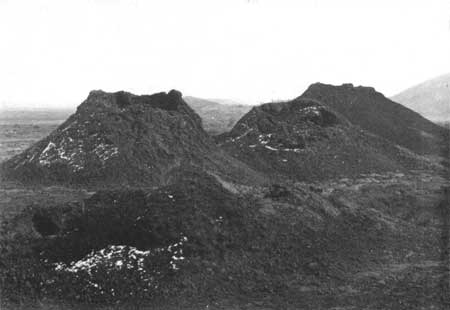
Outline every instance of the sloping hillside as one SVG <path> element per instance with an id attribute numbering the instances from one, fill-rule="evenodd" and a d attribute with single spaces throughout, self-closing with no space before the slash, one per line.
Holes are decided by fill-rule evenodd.
<path id="1" fill-rule="evenodd" d="M 218 143 L 232 155 L 257 170 L 275 176 L 285 176 L 297 180 L 317 180 L 335 178 L 345 176 L 353 176 L 365 173 L 388 171 L 398 171 L 413 167 L 417 168 L 429 165 L 413 153 L 386 140 L 354 126 L 344 117 L 333 111 L 330 107 L 315 100 L 299 98 L 292 101 L 280 103 L 270 103 L 255 107 L 240 120 L 230 133 L 222 135 L 217 138 Z"/>
<path id="2" fill-rule="evenodd" d="M 183 100 L 180 92 L 173 90 L 168 93 L 159 93 L 152 95 L 137 96 L 126 92 L 107 93 L 102 91 L 92 91 L 74 114 L 47 137 L 36 143 L 22 153 L 5 162 L 2 166 L 2 178 L 30 183 L 37 182 L 41 184 L 62 184 L 106 186 L 113 184 L 120 186 L 132 186 L 136 185 L 155 186 L 165 184 L 179 174 L 178 170 L 193 166 L 219 174 L 236 176 L 245 180 L 245 175 L 254 181 L 255 174 L 242 164 L 231 158 L 218 149 L 207 133 L 202 128 L 200 118 Z"/>
<path id="3" fill-rule="evenodd" d="M 351 84 L 346 84 L 339 86 L 317 83 L 312 85 L 299 97 L 314 99 L 319 101 L 346 117 L 353 125 L 356 125 L 369 132 L 389 140 L 396 144 L 409 149 L 419 154 L 427 154 L 440 155 L 442 146 L 445 140 L 445 135 L 448 135 L 448 131 L 426 119 L 415 112 L 387 98 L 382 94 L 370 87 L 355 87 Z"/>

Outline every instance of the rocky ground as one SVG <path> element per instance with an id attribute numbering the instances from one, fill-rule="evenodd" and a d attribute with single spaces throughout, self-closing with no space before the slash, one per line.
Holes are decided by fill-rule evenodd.
<path id="1" fill-rule="evenodd" d="M 283 287 L 271 293 L 255 283 L 276 283 L 272 281 L 274 275 L 262 273 L 256 281 L 237 288 L 246 294 L 233 293 L 231 298 L 220 290 L 210 295 L 200 290 L 195 297 L 182 296 L 153 302 L 152 310 L 159 303 L 161 309 L 178 309 L 182 304 L 184 309 L 446 309 L 446 298 L 448 278 L 448 263 L 444 247 L 448 239 L 446 223 L 442 223 L 442 204 L 444 193 L 443 189 L 449 185 L 445 178 L 422 171 L 411 174 L 398 173 L 365 175 L 358 179 L 342 179 L 319 183 L 295 183 L 269 187 L 239 187 L 223 181 L 223 185 L 242 197 L 251 197 L 256 212 L 266 219 L 292 218 L 292 226 L 299 221 L 313 231 L 333 234 L 326 238 L 336 240 L 336 245 L 312 246 L 315 259 L 308 263 L 302 272 L 286 273 L 282 271 L 279 281 L 283 283 Z M 0 193 L 4 228 L 8 221 L 14 225 L 16 234 L 40 237 L 31 219 L 33 207 L 61 205 L 91 197 L 94 193 L 58 187 L 36 188 L 21 188 L 13 184 L 3 184 Z M 350 228 L 362 220 L 357 232 L 362 235 L 360 240 L 351 230 L 346 236 L 342 225 L 333 230 L 329 225 L 344 217 Z M 214 275 L 216 266 L 206 267 L 211 262 L 201 266 L 212 270 L 212 275 L 202 275 L 204 281 L 210 281 L 211 286 L 218 285 Z M 23 301 L 23 308 L 51 308 L 53 303 L 47 300 L 41 306 Z M 237 272 L 249 272 L 248 277 L 253 277 L 253 272 L 245 268 L 239 271 L 222 265 L 232 275 L 238 277 Z M 238 283 L 228 280 L 222 283 L 232 292 Z M 85 305 L 71 302 L 70 307 L 76 309 L 85 309 Z M 343 238 L 353 238 L 355 243 L 345 244 Z M 366 238 L 374 233 L 378 234 L 380 239 Z M 353 252 L 355 244 L 365 250 Z M 361 228 L 365 225 L 371 226 L 367 231 Z M 62 305 L 56 302 L 55 309 Z M 171 200 L 169 192 L 166 199 Z M 140 308 L 147 309 L 143 303 Z M 320 249 L 327 253 L 319 253 Z"/>
<path id="2" fill-rule="evenodd" d="M 269 185 L 239 185 L 214 174 L 186 180 L 178 185 L 157 190 L 145 189 L 142 196 L 127 192 L 97 192 L 61 186 L 24 186 L 10 182 L 0 184 L 1 232 L 0 237 L 2 271 L 14 265 L 20 272 L 14 283 L 6 281 L 2 272 L 1 308 L 8 309 L 275 309 L 448 309 L 449 266 L 448 253 L 449 227 L 448 220 L 449 183 L 447 177 L 434 171 L 416 171 L 361 174 L 351 178 L 341 178 L 312 182 L 286 182 Z M 78 226 L 96 230 L 97 249 L 113 244 L 109 232 L 118 227 L 137 227 L 140 235 L 149 227 L 140 225 L 140 216 L 149 216 L 143 211 L 150 210 L 151 214 L 147 222 L 166 223 L 155 240 L 166 246 L 178 237 L 180 226 L 188 241 L 179 271 L 173 272 L 173 258 L 166 262 L 172 271 L 166 275 L 170 281 L 162 283 L 163 293 L 146 302 L 138 303 L 133 299 L 104 306 L 70 299 L 66 301 L 39 295 L 37 288 L 42 284 L 26 282 L 35 279 L 33 272 L 43 259 L 33 257 L 40 249 L 53 250 L 63 248 L 71 251 L 55 252 L 48 259 L 69 264 L 81 258 L 89 250 L 69 241 L 86 240 L 66 219 L 82 219 L 75 210 L 87 210 L 92 218 L 104 220 L 102 226 L 74 221 Z M 7 130 L 24 130 L 10 133 L 9 139 L 16 134 L 30 141 L 47 135 L 47 130 L 26 125 L 11 127 Z M 113 207 L 115 199 L 121 199 L 135 217 L 113 216 L 122 209 Z M 5 148 L 9 155 L 18 152 L 27 146 L 25 142 L 17 146 Z M 123 238 L 115 241 L 136 240 L 133 236 L 113 231 Z M 18 288 L 31 292 L 31 297 L 16 292 Z M 132 243 L 142 252 L 147 244 Z M 67 255 L 75 248 L 81 251 L 76 255 Z M 33 266 L 25 265 L 24 257 L 31 260 Z"/>

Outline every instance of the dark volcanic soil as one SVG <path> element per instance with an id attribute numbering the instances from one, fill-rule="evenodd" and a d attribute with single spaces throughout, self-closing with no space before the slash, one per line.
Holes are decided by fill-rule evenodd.
<path id="1" fill-rule="evenodd" d="M 324 104 L 315 100 L 298 98 L 292 101 L 280 103 L 270 103 L 255 107 L 240 120 L 229 133 L 217 137 L 217 143 L 234 157 L 242 161 L 254 169 L 281 179 L 290 179 L 307 181 L 332 179 L 342 177 L 353 177 L 368 173 L 398 172 L 418 168 L 430 168 L 434 166 L 433 162 L 391 142 L 353 125 L 347 119 Z"/>
<path id="2" fill-rule="evenodd" d="M 318 100 L 344 116 L 353 124 L 358 126 L 367 131 L 389 140 L 399 145 L 409 149 L 419 154 L 441 154 L 443 144 L 447 143 L 450 132 L 426 119 L 419 114 L 409 109 L 402 105 L 392 101 L 371 87 L 355 87 L 351 84 L 345 84 L 338 86 L 317 83 L 311 85 L 300 97 Z"/>
<path id="3" fill-rule="evenodd" d="M 12 227 L 23 227 L 14 234 L 2 235 L 11 251 L 19 241 L 20 247 L 35 262 L 32 270 L 22 267 L 22 259 L 2 259 L 8 266 L 6 276 L 11 280 L 11 272 L 31 285 L 26 287 L 8 280 L 3 294 L 36 294 L 48 297 L 45 308 L 65 301 L 52 291 L 51 272 L 45 285 L 39 282 L 49 263 L 77 261 L 93 250 L 98 250 L 110 245 L 124 244 L 145 251 L 174 243 L 181 234 L 189 240 L 183 245 L 183 260 L 177 271 L 170 269 L 170 255 L 162 257 L 161 277 L 159 287 L 143 305 L 150 303 L 169 309 L 182 305 L 188 308 L 245 309 L 355 309 L 430 309 L 443 307 L 442 282 L 446 274 L 441 267 L 442 209 L 438 208 L 444 196 L 443 187 L 448 185 L 444 178 L 424 172 L 409 174 L 370 174 L 358 179 L 338 179 L 328 182 L 286 184 L 267 187 L 253 187 L 237 186 L 222 180 L 192 172 L 179 183 L 149 192 L 137 191 L 103 191 L 93 195 L 80 205 L 82 197 L 89 197 L 92 193 L 76 193 L 70 198 L 57 198 L 63 189 L 47 188 L 48 200 L 42 199 L 4 224 L 5 231 L 11 231 Z M 3 197 L 27 205 L 31 191 L 18 191 L 11 188 L 2 190 Z M 37 224 L 36 213 L 58 227 L 49 237 Z M 82 301 L 82 297 L 70 301 L 74 306 Z M 234 194 L 223 187 L 233 189 Z"/>
<path id="4" fill-rule="evenodd" d="M 92 91 L 87 98 L 67 120 L 48 136 L 34 144 L 25 151 L 1 164 L 1 177 L 5 180 L 13 180 L 28 184 L 65 185 L 97 188 L 114 186 L 119 187 L 148 186 L 157 186 L 170 183 L 179 174 L 179 170 L 190 166 L 226 177 L 231 177 L 242 182 L 260 183 L 264 178 L 249 168 L 222 152 L 202 128 L 200 118 L 183 100 L 180 92 L 173 90 L 168 93 L 138 96 L 124 92 L 108 93 L 101 91 Z"/>
<path id="5" fill-rule="evenodd" d="M 423 129 L 429 143 L 435 143 L 433 129 L 422 127 L 423 121 L 414 122 L 413 130 L 407 129 L 403 141 L 394 141 L 357 123 L 350 112 L 339 110 L 342 104 L 365 99 L 356 106 L 377 105 L 382 95 L 373 91 L 344 85 L 336 91 L 323 92 L 325 103 L 303 98 L 284 103 L 268 104 L 255 108 L 239 121 L 230 133 L 216 138 L 228 153 L 218 147 L 203 129 L 198 117 L 184 102 L 176 91 L 148 96 L 135 96 L 126 92 L 108 93 L 95 90 L 70 118 L 48 136 L 5 164 L 0 185 L 0 307 L 7 309 L 379 309 L 449 309 L 449 180 L 433 151 L 434 161 L 405 148 L 413 133 Z M 338 103 L 336 110 L 329 102 L 330 97 Z M 391 107 L 391 103 L 383 102 L 380 107 Z"/>

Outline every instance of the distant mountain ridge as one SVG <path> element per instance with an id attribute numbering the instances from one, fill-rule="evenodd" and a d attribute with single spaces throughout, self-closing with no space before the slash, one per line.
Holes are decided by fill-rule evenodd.
<path id="1" fill-rule="evenodd" d="M 236 99 L 220 98 L 206 98 L 206 100 L 207 100 L 219 103 L 219 104 L 230 105 L 240 105 L 249 106 L 253 106 L 254 104 L 249 102 Z"/>
<path id="2" fill-rule="evenodd" d="M 402 104 L 419 113 L 423 116 L 435 122 L 450 122 L 450 73 L 429 80 L 409 88 L 390 98 L 391 99 Z"/>
<path id="3" fill-rule="evenodd" d="M 7 123 L 20 123 L 38 121 L 55 121 L 64 120 L 74 112 L 68 109 L 0 109 L 0 122 Z"/>
<path id="4" fill-rule="evenodd" d="M 184 100 L 198 113 L 201 118 L 204 129 L 211 134 L 220 134 L 230 130 L 241 117 L 250 110 L 252 106 L 240 104 L 234 101 L 225 99 L 206 99 L 189 96 L 185 96 Z"/>

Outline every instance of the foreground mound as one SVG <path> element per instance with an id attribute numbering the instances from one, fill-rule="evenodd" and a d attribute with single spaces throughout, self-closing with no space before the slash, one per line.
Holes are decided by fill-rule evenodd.
<path id="1" fill-rule="evenodd" d="M 329 189 L 299 185 L 294 187 L 279 185 L 268 188 L 253 189 L 244 195 L 236 195 L 226 190 L 212 177 L 194 172 L 178 183 L 152 191 L 133 190 L 113 191 L 100 191 L 82 203 L 31 207 L 7 225 L 10 241 L 2 240 L 4 247 L 0 268 L 0 275 L 4 281 L 3 296 L 7 301 L 26 297 L 49 300 L 95 303 L 137 303 L 175 300 L 182 305 L 194 295 L 198 302 L 234 296 L 279 296 L 283 298 L 308 298 L 313 291 L 326 286 L 341 286 L 353 272 L 395 259 L 411 259 L 411 249 L 435 256 L 435 242 L 424 241 L 425 228 L 405 221 L 411 216 L 411 206 L 423 212 L 421 203 L 407 187 L 392 183 L 392 176 L 369 185 L 371 177 L 361 180 L 362 192 L 356 192 L 352 185 L 327 194 Z M 27 237 L 14 227 L 23 226 L 28 221 L 35 232 Z"/>
<path id="2" fill-rule="evenodd" d="M 442 147 L 446 143 L 445 137 L 448 137 L 449 131 L 442 128 L 402 105 L 392 101 L 370 87 L 355 87 L 351 84 L 345 84 L 338 86 L 317 83 L 312 85 L 299 97 L 314 99 L 319 101 L 346 117 L 351 123 L 358 126 L 367 131 L 389 140 L 396 144 L 409 149 L 419 154 L 426 154 L 441 155 Z"/>
<path id="3" fill-rule="evenodd" d="M 289 102 L 264 104 L 254 108 L 239 121 L 230 133 L 221 136 L 216 140 L 232 155 L 258 170 L 274 175 L 288 176 L 297 180 L 316 180 L 357 175 L 365 173 L 402 170 L 427 166 L 426 162 L 421 162 L 418 157 L 411 152 L 352 125 L 347 119 L 335 112 L 326 105 L 314 100 L 299 98 Z"/>
<path id="4" fill-rule="evenodd" d="M 167 183 L 174 174 L 178 174 L 177 169 L 188 166 L 194 166 L 217 173 L 225 166 L 231 167 L 228 171 L 246 171 L 246 175 L 251 175 L 243 165 L 224 155 L 219 151 L 202 127 L 200 118 L 183 100 L 180 92 L 173 90 L 168 93 L 138 96 L 125 92 L 108 93 L 101 91 L 92 91 L 72 116 L 47 137 L 38 142 L 22 153 L 5 162 L 2 167 L 2 177 L 30 183 L 70 184 L 104 186 L 114 184 L 122 186 L 147 185 L 153 186 Z"/>

